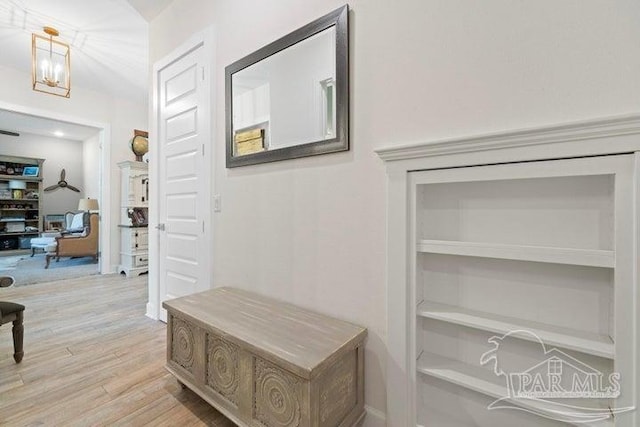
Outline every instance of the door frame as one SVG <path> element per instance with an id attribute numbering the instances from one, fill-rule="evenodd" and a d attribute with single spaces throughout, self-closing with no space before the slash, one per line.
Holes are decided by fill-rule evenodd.
<path id="1" fill-rule="evenodd" d="M 0 109 L 37 117 L 95 128 L 98 136 L 100 159 L 99 163 L 100 177 L 100 205 L 99 254 L 99 268 L 100 274 L 109 274 L 115 272 L 116 266 L 111 264 L 111 239 L 110 232 L 112 228 L 111 219 L 111 196 L 112 192 L 111 185 L 111 129 L 110 124 L 96 121 L 77 116 L 57 113 L 53 111 L 0 101 Z"/>
<path id="2" fill-rule="evenodd" d="M 158 161 L 155 157 L 157 147 L 155 145 L 160 126 L 159 113 L 159 81 L 159 74 L 165 68 L 199 47 L 203 46 L 204 78 L 202 85 L 205 95 L 205 103 L 202 107 L 204 116 L 210 118 L 203 123 L 202 132 L 203 141 L 210 141 L 209 145 L 204 148 L 203 164 L 210 166 L 203 168 L 203 180 L 208 183 L 209 193 L 202 214 L 204 225 L 204 236 L 213 236 L 212 211 L 212 195 L 214 187 L 215 143 L 215 108 L 211 100 L 215 100 L 215 85 L 212 84 L 214 73 L 215 43 L 213 26 L 210 26 L 202 31 L 194 34 L 179 46 L 167 55 L 153 64 L 150 113 L 150 122 L 149 175 L 150 179 L 149 188 L 151 196 L 149 202 L 149 262 L 148 301 L 146 309 L 146 316 L 156 320 L 161 319 L 160 270 L 159 232 L 157 228 L 159 221 L 159 213 L 160 181 Z M 213 239 L 209 238 L 205 242 L 207 254 L 213 260 Z M 208 277 L 213 278 L 213 262 L 206 264 L 208 268 Z"/>

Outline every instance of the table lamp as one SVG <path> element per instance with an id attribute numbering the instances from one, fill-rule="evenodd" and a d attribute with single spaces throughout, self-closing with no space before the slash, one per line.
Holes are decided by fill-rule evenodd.
<path id="1" fill-rule="evenodd" d="M 78 209 L 80 211 L 96 211 L 100 208 L 99 207 L 97 199 L 85 198 L 87 199 L 81 199 L 79 200 Z"/>

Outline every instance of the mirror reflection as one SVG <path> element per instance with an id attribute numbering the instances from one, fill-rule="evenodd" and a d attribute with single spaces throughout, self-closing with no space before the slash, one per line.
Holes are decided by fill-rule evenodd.
<path id="1" fill-rule="evenodd" d="M 336 68 L 335 47 L 336 30 L 333 26 L 236 73 L 232 77 L 233 111 L 233 128 L 235 144 L 235 155 L 244 155 L 267 150 L 282 148 L 335 137 L 336 110 L 335 105 L 335 88 Z"/>

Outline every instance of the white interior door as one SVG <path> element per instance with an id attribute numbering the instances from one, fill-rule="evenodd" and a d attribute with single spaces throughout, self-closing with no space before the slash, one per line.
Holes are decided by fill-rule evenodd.
<path id="1" fill-rule="evenodd" d="M 205 80 L 204 46 L 190 51 L 160 70 L 158 82 L 158 176 L 158 233 L 159 252 L 158 273 L 160 303 L 165 300 L 208 289 L 210 285 L 208 275 L 210 233 L 208 224 L 210 187 L 209 180 L 210 161 L 205 155 L 209 141 L 208 90 Z M 159 318 L 166 321 L 166 311 L 161 308 Z"/>

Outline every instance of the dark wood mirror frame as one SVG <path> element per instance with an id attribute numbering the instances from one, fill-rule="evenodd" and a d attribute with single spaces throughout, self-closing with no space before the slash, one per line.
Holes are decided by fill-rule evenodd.
<path id="1" fill-rule="evenodd" d="M 226 148 L 226 167 L 230 168 L 336 152 L 349 150 L 349 99 L 348 34 L 348 5 L 345 5 L 275 41 L 267 45 L 247 56 L 229 65 L 225 69 Z M 238 156 L 234 156 L 233 98 L 232 79 L 234 74 L 318 33 L 335 25 L 336 35 L 335 58 L 336 62 L 335 87 L 335 107 L 336 111 L 335 124 L 335 137 L 304 143 L 297 145 Z"/>

